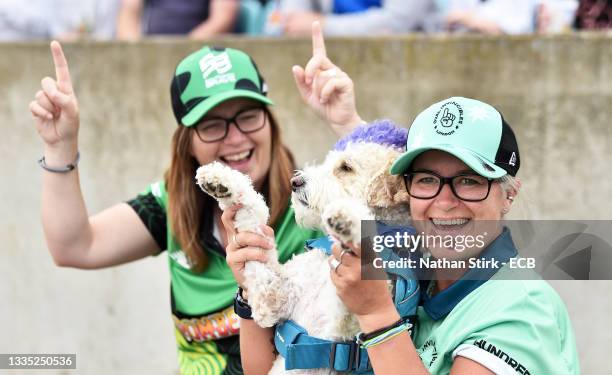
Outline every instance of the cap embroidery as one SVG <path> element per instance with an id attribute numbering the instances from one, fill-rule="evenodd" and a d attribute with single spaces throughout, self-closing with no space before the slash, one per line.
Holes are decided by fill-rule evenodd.
<path id="1" fill-rule="evenodd" d="M 469 109 L 470 113 L 469 112 L 470 118 L 474 121 L 486 120 L 489 118 L 489 114 L 486 108 L 482 106 L 475 106 Z"/>
<path id="2" fill-rule="evenodd" d="M 200 69 L 204 79 L 206 88 L 210 88 L 223 83 L 235 82 L 236 78 L 233 72 L 229 73 L 233 67 L 227 51 L 222 53 L 217 55 L 210 53 L 204 56 L 199 62 Z M 218 75 L 209 78 L 214 72 Z"/>
<path id="3" fill-rule="evenodd" d="M 508 164 L 511 166 L 515 166 L 516 164 L 516 156 L 515 152 L 512 152 L 510 159 Z"/>
<path id="4" fill-rule="evenodd" d="M 442 105 L 440 109 L 436 114 L 433 122 L 436 133 L 443 135 L 451 135 L 462 125 L 464 120 L 462 107 L 458 103 L 454 102 L 448 102 Z M 439 115 L 442 111 L 442 116 Z"/>

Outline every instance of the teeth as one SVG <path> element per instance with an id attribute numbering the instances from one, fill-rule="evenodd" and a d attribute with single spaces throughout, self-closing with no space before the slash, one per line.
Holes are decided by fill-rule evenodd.
<path id="1" fill-rule="evenodd" d="M 231 155 L 227 155 L 222 158 L 229 161 L 239 161 L 248 157 L 250 153 L 250 151 L 246 151 L 241 153 Z"/>
<path id="2" fill-rule="evenodd" d="M 432 219 L 433 223 L 436 225 L 460 225 L 464 224 L 468 222 L 468 219 L 462 218 L 458 219 Z"/>

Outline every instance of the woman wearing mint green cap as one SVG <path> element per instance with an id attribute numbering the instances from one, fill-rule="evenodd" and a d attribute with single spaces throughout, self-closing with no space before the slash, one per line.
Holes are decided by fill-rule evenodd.
<path id="1" fill-rule="evenodd" d="M 58 42 L 51 42 L 51 48 L 57 78 L 45 78 L 30 107 L 38 131 L 45 145 L 44 156 L 39 162 L 43 170 L 42 218 L 47 244 L 55 262 L 60 266 L 88 269 L 109 267 L 137 260 L 166 250 L 170 267 L 172 310 L 179 353 L 180 369 L 182 374 L 242 374 L 238 341 L 239 320 L 232 310 L 237 283 L 229 266 L 248 260 L 265 259 L 262 253 L 238 248 L 227 255 L 224 250 L 230 242 L 221 222 L 221 212 L 214 201 L 200 191 L 194 181 L 196 167 L 216 160 L 249 175 L 270 206 L 271 216 L 270 224 L 277 233 L 280 261 L 288 260 L 294 252 L 301 251 L 305 240 L 316 237 L 317 233 L 297 227 L 289 204 L 291 176 L 295 167 L 291 152 L 283 145 L 279 126 L 269 107 L 273 103 L 267 96 L 267 87 L 255 64 L 248 55 L 235 49 L 205 47 L 184 58 L 176 67 L 170 87 L 173 111 L 178 125 L 172 139 L 171 162 L 163 180 L 152 184 L 134 199 L 118 204 L 92 216 L 88 214 L 81 191 L 77 167 L 78 151 L 79 110 L 66 60 Z M 362 122 L 355 109 L 352 81 L 326 57 L 320 27 L 313 25 L 313 56 L 305 68 L 294 67 L 293 72 L 301 96 L 337 134 L 343 135 Z M 240 236 L 234 236 L 232 241 L 241 242 Z"/>
<path id="2" fill-rule="evenodd" d="M 471 261 L 490 260 L 502 265 L 518 255 L 508 229 L 500 222 L 510 210 L 519 192 L 521 184 L 516 176 L 521 162 L 518 146 L 513 131 L 498 111 L 488 104 L 472 99 L 453 97 L 434 104 L 418 115 L 409 130 L 406 152 L 392 165 L 391 173 L 403 175 L 409 195 L 411 219 L 417 232 L 426 236 L 483 234 L 482 241 L 464 249 L 434 242 L 420 249 L 424 259 L 439 262 L 429 270 L 431 274 L 422 280 L 423 298 L 418 310 L 418 321 L 414 343 L 407 333 L 397 328 L 399 317 L 384 281 L 361 281 L 361 248 L 352 247 L 353 253 L 343 253 L 340 245 L 333 245 L 334 258 L 342 262 L 331 275 L 342 300 L 358 317 L 375 374 L 578 374 L 580 370 L 572 328 L 565 306 L 557 294 L 545 281 L 519 279 L 506 267 L 469 266 Z M 439 260 L 454 261 L 453 265 L 444 269 Z"/>

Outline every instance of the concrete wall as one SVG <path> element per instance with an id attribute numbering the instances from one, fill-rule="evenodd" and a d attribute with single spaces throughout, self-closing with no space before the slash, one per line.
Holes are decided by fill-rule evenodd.
<path id="1" fill-rule="evenodd" d="M 416 36 L 380 39 L 329 39 L 328 54 L 355 79 L 359 110 L 365 119 L 390 118 L 407 126 L 419 111 L 433 102 L 454 95 L 471 96 L 491 103 L 501 110 L 517 133 L 522 155 L 523 200 L 531 207 L 524 217 L 560 219 L 610 219 L 612 185 L 608 166 L 612 164 L 610 119 L 612 115 L 612 36 L 586 34 L 543 38 L 426 37 Z M 0 46 L 0 86 L 3 94 L 0 103 L 0 196 L 4 197 L 0 222 L 0 237 L 4 242 L 0 264 L 0 352 L 77 352 L 80 373 L 174 373 L 177 369 L 171 318 L 169 314 L 169 282 L 164 255 L 104 271 L 81 271 L 55 267 L 45 247 L 39 216 L 41 172 L 36 163 L 43 150 L 27 110 L 43 76 L 54 74 L 47 44 L 4 44 Z M 65 46 L 81 108 L 81 182 L 90 213 L 98 212 L 111 204 L 127 199 L 161 176 L 168 162 L 170 136 L 175 126 L 168 99 L 168 85 L 175 63 L 199 45 L 182 41 L 162 40 L 134 44 L 80 43 Z M 278 106 L 275 110 L 285 130 L 285 138 L 301 163 L 322 157 L 334 141 L 330 131 L 301 103 L 292 81 L 290 66 L 307 62 L 311 49 L 309 40 L 270 40 L 228 39 L 216 43 L 247 50 L 259 64 Z M 609 297 L 610 282 L 553 282 L 566 302 L 574 324 L 584 374 L 601 373 L 612 341 L 609 330 L 612 301 Z"/>

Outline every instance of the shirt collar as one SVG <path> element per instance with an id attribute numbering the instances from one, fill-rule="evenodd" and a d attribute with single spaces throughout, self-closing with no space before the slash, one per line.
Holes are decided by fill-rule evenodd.
<path id="1" fill-rule="evenodd" d="M 425 311 L 433 320 L 439 320 L 445 316 L 464 298 L 473 291 L 490 279 L 500 268 L 487 267 L 485 268 L 472 268 L 447 288 L 434 296 L 430 296 L 424 292 L 428 289 L 423 287 L 422 303 Z M 502 232 L 480 255 L 478 259 L 488 260 L 492 259 L 496 260 L 500 263 L 500 267 L 510 259 L 517 255 L 517 251 L 510 234 L 510 232 L 505 226 Z"/>

